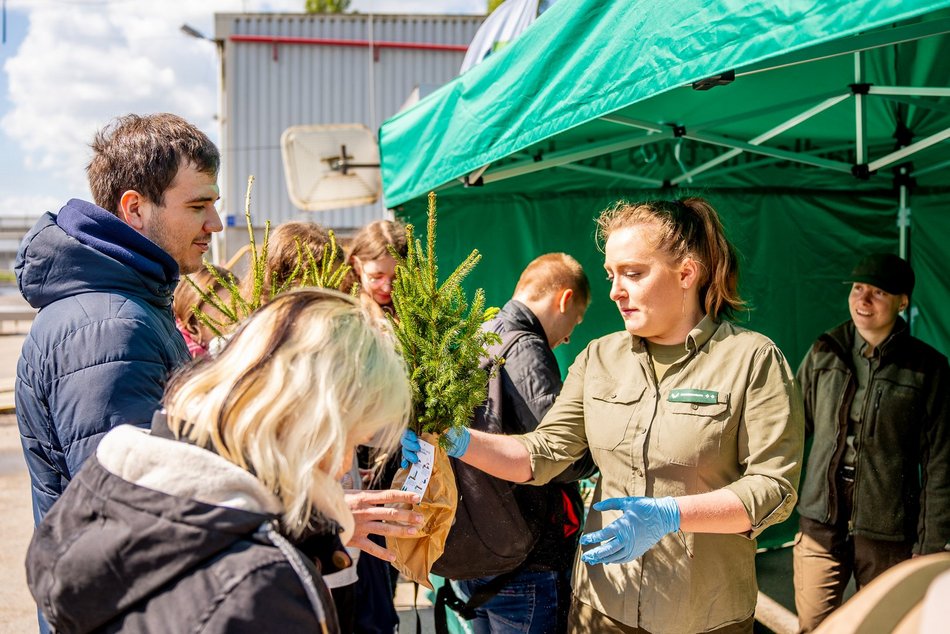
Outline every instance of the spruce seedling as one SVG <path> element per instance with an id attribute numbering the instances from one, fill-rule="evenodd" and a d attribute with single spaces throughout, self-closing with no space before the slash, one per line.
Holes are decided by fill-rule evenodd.
<path id="1" fill-rule="evenodd" d="M 482 324 L 497 314 L 498 308 L 485 309 L 484 289 L 477 289 L 470 305 L 461 284 L 482 257 L 475 249 L 440 285 L 435 251 L 436 235 L 436 196 L 430 192 L 428 202 L 428 219 L 425 251 L 415 237 L 413 224 L 407 226 L 407 254 L 405 258 L 392 251 L 397 263 L 392 299 L 397 319 L 392 319 L 393 328 L 409 371 L 415 417 L 410 426 L 418 434 L 426 432 L 442 435 L 448 429 L 468 426 L 474 409 L 486 399 L 488 375 L 480 368 L 480 361 L 489 345 L 500 342 L 498 334 L 482 330 Z"/>

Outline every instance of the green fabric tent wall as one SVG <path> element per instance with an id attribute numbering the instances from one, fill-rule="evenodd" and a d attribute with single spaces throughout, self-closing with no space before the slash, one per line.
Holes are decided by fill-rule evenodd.
<path id="1" fill-rule="evenodd" d="M 593 242 L 593 216 L 615 200 L 704 195 L 721 211 L 728 233 L 743 255 L 741 290 L 753 306 L 746 325 L 774 338 L 795 368 L 816 335 L 847 318 L 845 287 L 840 282 L 861 253 L 872 251 L 908 252 L 919 279 L 913 310 L 914 333 L 950 353 L 950 324 L 940 317 L 950 312 L 950 287 L 942 271 L 943 246 L 950 235 L 950 151 L 944 141 L 949 135 L 950 3 L 906 0 L 759 3 L 689 0 L 613 2 L 561 0 L 515 43 L 382 126 L 380 140 L 385 199 L 403 217 L 424 228 L 424 192 L 439 191 L 440 257 L 447 267 L 477 247 L 485 256 L 468 285 L 485 287 L 489 301 L 499 305 L 509 297 L 522 266 L 542 252 L 561 250 L 577 256 L 593 280 L 595 301 L 571 344 L 556 351 L 564 369 L 589 340 L 621 327 L 601 274 L 602 259 Z M 735 81 L 700 92 L 690 84 L 734 70 Z M 766 547 L 787 541 L 795 527 L 787 524 L 759 540 Z M 912 212 L 911 231 L 898 228 L 902 195 Z M 894 158 L 895 147 L 916 149 L 913 156 Z"/>

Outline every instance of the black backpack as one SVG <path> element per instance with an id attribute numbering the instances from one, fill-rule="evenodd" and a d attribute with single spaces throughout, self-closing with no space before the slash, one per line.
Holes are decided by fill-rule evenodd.
<path id="1" fill-rule="evenodd" d="M 448 579 L 462 580 L 498 575 L 514 570 L 522 564 L 530 553 L 540 533 L 536 520 L 529 521 L 523 515 L 514 483 L 496 478 L 453 458 L 451 462 L 455 476 L 459 495 L 455 519 L 449 532 L 443 554 L 433 565 L 432 572 Z M 504 427 L 502 378 L 500 371 L 495 371 L 488 384 L 488 394 L 485 403 L 477 408 L 470 424 L 470 428 L 491 433 L 516 433 Z M 530 333 L 526 331 L 510 331 L 502 334 L 502 342 L 490 347 L 481 367 L 490 372 L 491 357 L 504 357 L 515 343 Z"/>
<path id="2" fill-rule="evenodd" d="M 486 603 L 504 587 L 537 548 L 559 553 L 563 561 L 557 562 L 560 567 L 570 567 L 583 517 L 583 503 L 575 485 L 538 487 L 516 484 L 493 477 L 456 459 L 451 459 L 459 495 L 455 519 L 448 535 L 443 555 L 433 564 L 432 572 L 447 579 L 436 595 L 435 626 L 436 634 L 447 634 L 446 609 L 450 608 L 466 619 L 474 619 L 476 608 Z M 491 433 L 519 434 L 524 431 L 505 421 L 503 379 L 501 372 L 496 371 L 489 381 L 486 402 L 475 411 L 470 427 Z M 510 350 L 529 331 L 510 331 L 501 334 L 501 343 L 490 347 L 482 368 L 490 372 L 490 358 L 506 356 Z M 495 576 L 465 602 L 456 596 L 448 579 L 462 580 Z M 589 476 L 595 468 L 592 461 L 578 463 L 582 472 L 571 476 L 566 482 Z M 559 527 L 555 531 L 544 531 L 552 525 Z"/>

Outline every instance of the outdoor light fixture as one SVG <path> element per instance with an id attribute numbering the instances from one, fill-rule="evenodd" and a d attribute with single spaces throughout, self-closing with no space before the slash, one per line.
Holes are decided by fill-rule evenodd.
<path id="1" fill-rule="evenodd" d="M 193 27 L 187 24 L 182 24 L 180 27 L 180 31 L 187 35 L 198 39 L 207 40 L 212 40 Z"/>

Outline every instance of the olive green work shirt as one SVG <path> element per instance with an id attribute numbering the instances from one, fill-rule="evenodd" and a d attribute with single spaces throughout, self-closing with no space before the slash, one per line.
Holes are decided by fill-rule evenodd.
<path id="1" fill-rule="evenodd" d="M 519 437 L 530 455 L 535 485 L 546 483 L 589 450 L 602 473 L 594 493 L 594 502 L 613 497 L 646 496 L 653 497 L 693 495 L 728 488 L 740 498 L 751 520 L 752 530 L 746 534 L 672 533 L 639 558 L 629 563 L 589 566 L 575 557 L 574 590 L 576 598 L 620 622 L 658 634 L 704 632 L 751 617 L 758 597 L 754 566 L 755 538 L 765 528 L 787 518 L 796 502 L 803 450 L 803 406 L 794 376 L 779 348 L 765 336 L 724 322 L 719 324 L 707 317 L 688 334 L 685 358 L 671 366 L 658 387 L 644 341 L 623 331 L 593 341 L 574 361 L 558 399 L 535 431 Z M 621 515 L 618 511 L 589 512 L 584 532 L 597 531 Z"/>

